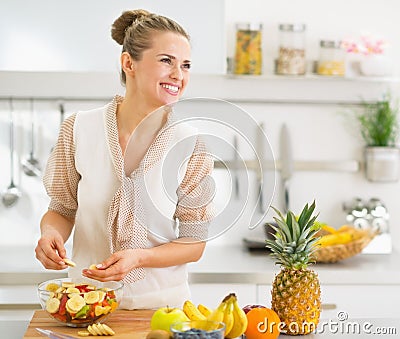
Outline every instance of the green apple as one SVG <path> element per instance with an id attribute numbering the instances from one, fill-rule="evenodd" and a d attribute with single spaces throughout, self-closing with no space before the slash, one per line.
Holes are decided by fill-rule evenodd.
<path id="1" fill-rule="evenodd" d="M 189 321 L 189 319 L 186 315 L 182 309 L 178 308 L 163 307 L 156 310 L 152 316 L 150 325 L 152 330 L 158 330 L 156 329 L 164 330 L 170 332 L 170 327 L 173 323 L 180 322 Z"/>

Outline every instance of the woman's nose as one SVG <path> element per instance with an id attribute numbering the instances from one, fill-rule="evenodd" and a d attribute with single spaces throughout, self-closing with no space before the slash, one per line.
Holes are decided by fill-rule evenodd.
<path id="1" fill-rule="evenodd" d="M 171 77 L 174 79 L 178 80 L 182 80 L 183 78 L 183 73 L 181 68 L 178 64 L 177 66 L 173 67 L 173 69 L 171 73 Z"/>

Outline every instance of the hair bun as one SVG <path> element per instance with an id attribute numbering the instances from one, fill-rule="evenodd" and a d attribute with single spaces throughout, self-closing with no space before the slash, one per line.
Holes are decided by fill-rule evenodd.
<path id="1" fill-rule="evenodd" d="M 118 44 L 123 45 L 124 40 L 126 31 L 134 22 L 138 22 L 151 15 L 151 13 L 146 10 L 140 9 L 135 10 L 124 11 L 119 18 L 116 19 L 113 24 L 111 30 L 111 36 Z"/>

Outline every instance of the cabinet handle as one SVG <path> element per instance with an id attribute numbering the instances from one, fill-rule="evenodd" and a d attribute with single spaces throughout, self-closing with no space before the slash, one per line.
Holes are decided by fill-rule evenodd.
<path id="1" fill-rule="evenodd" d="M 332 303 L 326 303 L 328 304 L 322 304 L 321 307 L 323 310 L 330 310 L 337 309 L 337 305 Z"/>

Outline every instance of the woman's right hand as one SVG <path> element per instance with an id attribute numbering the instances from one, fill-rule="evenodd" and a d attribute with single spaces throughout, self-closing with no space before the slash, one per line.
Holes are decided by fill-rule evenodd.
<path id="1" fill-rule="evenodd" d="M 49 229 L 42 233 L 41 237 L 38 241 L 38 243 L 35 249 L 36 257 L 43 265 L 47 269 L 61 270 L 67 268 L 67 266 L 63 260 L 66 256 L 66 251 L 64 245 L 64 239 L 58 231 L 54 229 Z"/>

